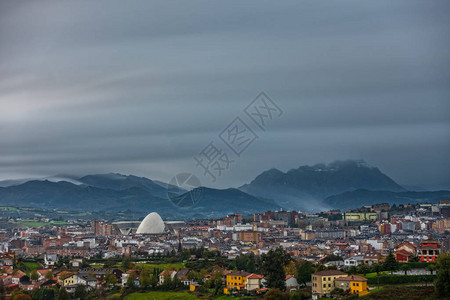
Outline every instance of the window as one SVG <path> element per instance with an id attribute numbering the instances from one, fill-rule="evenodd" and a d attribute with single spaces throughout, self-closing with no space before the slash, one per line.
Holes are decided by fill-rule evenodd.
<path id="1" fill-rule="evenodd" d="M 331 287 L 331 284 L 328 284 L 328 287 Z"/>
<path id="2" fill-rule="evenodd" d="M 323 288 L 326 288 L 326 284 L 323 284 Z"/>

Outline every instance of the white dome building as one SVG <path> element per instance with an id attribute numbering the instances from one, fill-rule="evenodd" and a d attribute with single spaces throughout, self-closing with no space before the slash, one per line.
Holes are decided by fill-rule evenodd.
<path id="1" fill-rule="evenodd" d="M 164 222 L 158 213 L 154 212 L 152 212 L 146 216 L 140 224 L 136 232 L 138 234 L 158 234 L 163 233 L 165 229 L 165 225 Z"/>

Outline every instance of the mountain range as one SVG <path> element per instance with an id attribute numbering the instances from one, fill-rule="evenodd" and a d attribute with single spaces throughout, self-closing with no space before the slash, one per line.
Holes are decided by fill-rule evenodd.
<path id="1" fill-rule="evenodd" d="M 240 187 L 241 190 L 250 194 L 275 199 L 280 205 L 297 209 L 317 209 L 319 205 L 325 209 L 328 207 L 322 200 L 330 196 L 358 189 L 365 189 L 374 191 L 383 190 L 381 191 L 401 192 L 406 190 L 389 177 L 381 172 L 378 168 L 369 166 L 365 161 L 348 160 L 346 161 L 338 161 L 328 164 L 318 164 L 311 166 L 300 166 L 299 168 L 290 170 L 285 173 L 277 169 L 271 169 L 262 173 L 251 182 Z"/>
<path id="2" fill-rule="evenodd" d="M 145 214 L 154 210 L 167 218 L 174 217 L 197 218 L 216 217 L 236 212 L 247 214 L 279 209 L 318 211 L 330 209 L 349 209 L 384 202 L 393 204 L 408 203 L 435 202 L 444 199 L 450 199 L 450 191 L 409 191 L 375 167 L 370 166 L 363 161 L 349 160 L 335 162 L 328 164 L 318 164 L 311 166 L 302 166 L 285 172 L 275 169 L 264 171 L 249 183 L 238 188 L 218 189 L 200 187 L 190 191 L 179 189 L 179 197 L 169 199 L 167 191 L 168 184 L 143 177 L 113 173 L 89 175 L 80 177 L 68 176 L 58 176 L 41 180 L 9 180 L 0 182 L 0 205 L 5 205 L 54 209 L 74 209 L 92 211 L 141 211 Z"/>
<path id="3" fill-rule="evenodd" d="M 19 184 L 0 187 L 0 205 L 43 208 L 52 209 L 98 211 L 142 211 L 143 215 L 155 211 L 167 218 L 174 217 L 198 218 L 215 217 L 235 212 L 237 207 L 241 213 L 251 213 L 263 210 L 273 210 L 279 208 L 275 201 L 261 199 L 243 192 L 237 189 L 213 189 L 200 187 L 190 192 L 180 189 L 180 197 L 186 197 L 186 193 L 200 195 L 193 206 L 186 207 L 182 205 L 175 205 L 167 196 L 167 184 L 153 181 L 143 177 L 111 173 L 107 174 L 89 175 L 76 179 L 77 184 L 66 181 L 53 182 L 48 180 L 33 180 Z"/>

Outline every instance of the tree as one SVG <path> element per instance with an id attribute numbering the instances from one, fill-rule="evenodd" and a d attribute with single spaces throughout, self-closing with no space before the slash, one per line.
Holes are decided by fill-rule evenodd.
<path id="1" fill-rule="evenodd" d="M 347 273 L 350 274 L 355 274 L 359 271 L 358 270 L 356 266 L 352 266 L 348 269 Z"/>
<path id="2" fill-rule="evenodd" d="M 126 287 L 130 288 L 134 288 L 135 281 L 137 277 L 136 273 L 135 272 L 131 272 L 128 276 L 126 283 Z"/>
<path id="3" fill-rule="evenodd" d="M 297 274 L 297 270 L 296 265 L 294 261 L 290 261 L 288 265 L 286 266 L 285 267 L 285 273 L 288 275 L 295 275 Z"/>
<path id="4" fill-rule="evenodd" d="M 55 289 L 51 288 L 41 288 L 43 289 L 36 290 L 34 291 L 32 299 L 35 300 L 54 300 L 56 296 Z"/>
<path id="5" fill-rule="evenodd" d="M 378 263 L 376 265 L 375 263 L 372 267 L 373 272 L 376 272 L 377 274 L 378 277 L 379 275 L 379 274 L 383 269 L 383 268 L 382 264 Z"/>
<path id="6" fill-rule="evenodd" d="M 217 270 L 213 273 L 212 280 L 214 282 L 215 292 L 214 294 L 217 295 L 224 289 L 222 289 L 223 283 L 223 277 L 221 272 Z"/>
<path id="7" fill-rule="evenodd" d="M 375 273 L 376 271 L 377 275 L 377 286 L 379 290 L 379 279 L 380 273 L 382 270 L 382 265 L 379 263 L 376 264 L 372 266 L 374 267 L 372 267 Z"/>
<path id="8" fill-rule="evenodd" d="M 307 282 L 308 282 L 311 280 L 311 276 L 314 272 L 314 270 L 311 263 L 307 261 L 305 261 L 299 266 L 297 274 L 298 283 L 299 282 L 305 286 L 306 286 Z"/>
<path id="9" fill-rule="evenodd" d="M 274 250 L 272 249 L 266 254 L 262 254 L 261 259 L 262 263 L 261 268 L 266 279 L 267 287 L 272 288 L 277 288 L 284 291 L 286 287 L 285 284 L 285 277 L 286 277 L 284 269 L 285 266 L 288 265 L 291 259 L 289 255 L 285 252 L 283 248 L 280 247 Z"/>
<path id="10" fill-rule="evenodd" d="M 123 271 L 126 271 L 132 268 L 133 265 L 130 258 L 128 257 L 124 257 L 121 263 L 121 268 L 122 266 Z"/>
<path id="11" fill-rule="evenodd" d="M 437 269 L 436 264 L 432 263 L 431 263 L 427 266 L 427 270 L 430 271 L 431 276 L 436 269 Z"/>
<path id="12" fill-rule="evenodd" d="M 330 254 L 326 256 L 322 261 L 324 263 L 331 261 L 343 261 L 343 258 L 341 256 L 333 254 Z"/>
<path id="13" fill-rule="evenodd" d="M 151 283 L 150 282 L 150 278 L 149 271 L 147 269 L 143 269 L 140 275 L 141 286 L 144 288 L 146 288 L 150 287 Z"/>
<path id="14" fill-rule="evenodd" d="M 251 252 L 248 259 L 245 270 L 250 273 L 255 273 L 256 271 L 255 256 L 253 252 Z"/>
<path id="15" fill-rule="evenodd" d="M 75 287 L 74 298 L 77 298 L 81 300 L 85 299 L 87 297 L 87 293 L 86 288 L 84 285 L 77 285 L 76 289 Z"/>
<path id="16" fill-rule="evenodd" d="M 45 278 L 48 280 L 50 280 L 54 278 L 53 272 L 50 270 L 45 274 Z"/>
<path id="17" fill-rule="evenodd" d="M 383 264 L 383 268 L 387 271 L 390 271 L 392 275 L 393 271 L 399 270 L 398 269 L 398 263 L 394 256 L 392 252 L 389 252 L 389 254 Z"/>
<path id="18" fill-rule="evenodd" d="M 157 276 L 156 276 L 152 274 L 151 273 L 149 280 L 151 287 L 154 288 L 156 287 L 158 283 L 158 279 Z"/>
<path id="19" fill-rule="evenodd" d="M 6 290 L 4 286 L 3 280 L 0 280 L 0 299 L 3 300 L 5 298 L 5 294 Z"/>
<path id="20" fill-rule="evenodd" d="M 319 264 L 319 266 L 318 266 L 316 271 L 319 272 L 325 270 L 326 268 L 323 264 Z"/>
<path id="21" fill-rule="evenodd" d="M 267 300 L 288 300 L 290 299 L 290 295 L 287 293 L 277 288 L 272 288 L 264 295 L 264 299 Z"/>
<path id="22" fill-rule="evenodd" d="M 64 287 L 61 287 L 59 291 L 56 299 L 59 300 L 70 300 L 70 296 L 67 291 L 66 291 Z"/>
<path id="23" fill-rule="evenodd" d="M 113 260 L 110 259 L 106 260 L 103 266 L 103 268 L 107 269 L 111 268 L 114 268 L 116 264 L 117 263 Z"/>
<path id="24" fill-rule="evenodd" d="M 105 275 L 105 282 L 107 286 L 113 286 L 117 283 L 117 279 L 115 275 L 109 271 L 107 271 L 107 273 Z"/>
<path id="25" fill-rule="evenodd" d="M 447 297 L 450 293 L 450 254 L 441 254 L 439 257 L 438 263 L 437 268 L 438 266 L 438 270 L 436 279 L 434 283 L 435 289 L 435 293 L 436 293 L 438 297 Z"/>
<path id="26" fill-rule="evenodd" d="M 368 272 L 369 272 L 369 268 L 365 265 L 361 265 L 358 270 L 359 273 L 364 275 L 365 277 Z"/>
<path id="27" fill-rule="evenodd" d="M 407 261 L 412 262 L 419 262 L 419 260 L 417 256 L 414 256 L 412 257 Z"/>
<path id="28" fill-rule="evenodd" d="M 407 272 L 411 270 L 411 268 L 409 264 L 405 263 L 404 263 L 400 265 L 400 270 L 405 272 L 404 273 L 406 276 L 407 274 Z"/>
<path id="29" fill-rule="evenodd" d="M 34 281 L 38 280 L 40 276 L 39 275 L 39 274 L 36 269 L 35 269 L 31 271 L 30 275 L 30 279 Z"/>
<path id="30" fill-rule="evenodd" d="M 196 271 L 193 270 L 191 271 L 187 274 L 187 277 L 188 279 L 196 282 L 200 282 L 201 281 L 200 276 L 200 274 Z"/>

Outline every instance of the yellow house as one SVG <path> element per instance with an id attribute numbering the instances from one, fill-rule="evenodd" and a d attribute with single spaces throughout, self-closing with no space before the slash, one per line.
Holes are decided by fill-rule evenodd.
<path id="1" fill-rule="evenodd" d="M 245 289 L 245 285 L 247 280 L 247 276 L 251 274 L 251 273 L 246 272 L 242 271 L 235 271 L 237 272 L 232 272 L 226 275 L 226 286 L 224 289 L 224 293 L 227 294 L 231 291 L 234 290 L 238 290 Z"/>
<path id="2" fill-rule="evenodd" d="M 335 286 L 336 288 L 340 288 L 344 290 L 350 290 L 351 295 L 352 294 L 358 294 L 359 296 L 363 296 L 369 293 L 369 289 L 367 283 L 367 279 L 361 276 L 354 275 L 350 275 L 350 276 L 338 278 L 335 281 Z"/>
<path id="3" fill-rule="evenodd" d="M 67 277 L 63 280 L 63 286 L 74 285 L 76 282 L 76 277 L 75 279 L 76 274 L 73 274 Z"/>
<path id="4" fill-rule="evenodd" d="M 196 289 L 199 285 L 196 283 L 191 283 L 189 286 L 189 290 L 192 292 L 196 290 Z"/>

